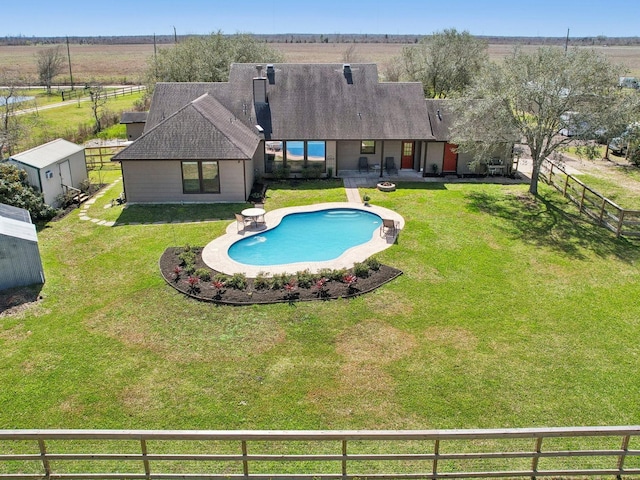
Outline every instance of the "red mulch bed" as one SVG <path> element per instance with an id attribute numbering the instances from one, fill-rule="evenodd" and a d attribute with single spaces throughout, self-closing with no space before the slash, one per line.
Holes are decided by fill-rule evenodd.
<path id="1" fill-rule="evenodd" d="M 219 291 L 213 286 L 211 281 L 200 281 L 196 288 L 191 288 L 187 281 L 188 277 L 184 272 L 177 277 L 173 270 L 182 263 L 178 257 L 182 251 L 182 247 L 169 247 L 162 255 L 159 262 L 161 273 L 167 283 L 180 292 L 195 299 L 221 304 L 236 305 L 266 304 L 277 303 L 288 303 L 300 301 L 325 300 L 354 297 L 370 292 L 401 275 L 402 271 L 382 264 L 378 270 L 369 270 L 367 278 L 359 278 L 351 288 L 344 282 L 330 279 L 326 284 L 321 295 L 315 285 L 308 288 L 298 287 L 290 293 L 284 289 L 257 289 L 254 285 L 254 279 L 247 277 L 247 287 L 242 290 L 224 287 Z M 210 271 L 212 280 L 219 272 L 210 268 L 203 262 L 201 256 L 202 248 L 192 247 L 192 251 L 196 254 L 195 269 L 205 268 Z M 294 278 L 296 272 L 290 272 Z"/>

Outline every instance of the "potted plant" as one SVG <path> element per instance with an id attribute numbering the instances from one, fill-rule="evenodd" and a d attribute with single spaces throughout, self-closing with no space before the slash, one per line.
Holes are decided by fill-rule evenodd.
<path id="1" fill-rule="evenodd" d="M 365 206 L 369 206 L 370 196 L 368 194 L 364 194 L 366 195 L 363 195 L 363 199 L 364 203 Z"/>

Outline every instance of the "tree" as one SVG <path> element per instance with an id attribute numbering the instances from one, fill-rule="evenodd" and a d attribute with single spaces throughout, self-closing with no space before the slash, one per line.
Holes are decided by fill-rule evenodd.
<path id="1" fill-rule="evenodd" d="M 457 94 L 461 94 L 488 61 L 488 47 L 485 41 L 473 37 L 468 31 L 459 32 L 455 29 L 446 29 L 441 32 L 436 32 L 430 37 L 422 38 L 417 45 L 405 47 L 402 53 L 402 62 L 409 81 L 421 81 L 426 96 L 432 98 L 444 98 Z"/>
<path id="2" fill-rule="evenodd" d="M 150 91 L 156 82 L 219 82 L 228 80 L 230 65 L 235 62 L 242 63 L 262 63 L 269 62 L 274 63 L 283 61 L 283 55 L 262 42 L 257 42 L 251 35 L 242 34 L 227 36 L 219 32 L 206 36 L 191 37 L 180 43 L 171 47 L 159 50 L 158 55 L 152 59 L 147 75 L 150 81 Z"/>
<path id="3" fill-rule="evenodd" d="M 61 50 L 60 45 L 52 48 L 40 50 L 36 55 L 37 61 L 37 70 L 41 84 L 45 86 L 48 94 L 51 94 L 51 87 L 53 78 L 63 72 L 65 65 L 65 58 Z"/>
<path id="4" fill-rule="evenodd" d="M 102 124 L 101 120 L 104 113 L 104 107 L 107 101 L 106 93 L 102 85 L 95 83 L 89 87 L 89 91 L 91 103 L 91 108 L 94 119 L 94 133 L 99 133 L 102 129 Z"/>
<path id="5" fill-rule="evenodd" d="M 3 203 L 28 210 L 34 221 L 50 220 L 57 212 L 55 209 L 45 204 L 42 195 L 34 190 L 27 182 L 27 173 L 13 165 L 5 163 L 0 163 L 0 203 Z"/>
<path id="6" fill-rule="evenodd" d="M 499 65 L 492 65 L 484 68 L 464 95 L 454 102 L 454 123 L 452 129 L 452 142 L 457 143 L 459 151 L 471 153 L 475 158 L 486 159 L 497 142 L 520 142 L 529 148 L 533 163 L 533 171 L 529 192 L 537 196 L 540 168 L 544 159 L 573 140 L 586 140 L 596 138 L 597 133 L 608 130 L 612 112 L 620 113 L 631 106 L 622 104 L 621 96 L 616 90 L 617 70 L 602 56 L 591 50 L 576 49 L 565 52 L 560 48 L 545 47 L 531 53 L 525 53 L 517 49 Z M 569 138 L 558 134 L 562 128 L 574 129 L 575 137 Z"/>
<path id="7" fill-rule="evenodd" d="M 32 122 L 32 117 L 25 115 L 17 115 L 18 105 L 23 109 L 25 106 L 25 102 L 18 102 L 20 96 L 19 86 L 21 82 L 15 74 L 5 71 L 0 71 L 0 160 L 6 156 L 13 154 L 19 143 L 28 133 Z"/>

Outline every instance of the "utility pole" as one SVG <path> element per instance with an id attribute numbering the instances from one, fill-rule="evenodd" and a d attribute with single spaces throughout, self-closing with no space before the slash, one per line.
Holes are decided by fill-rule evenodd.
<path id="1" fill-rule="evenodd" d="M 174 32 L 174 43 L 176 44 L 178 43 L 177 38 L 176 28 L 177 27 L 173 26 Z"/>
<path id="2" fill-rule="evenodd" d="M 158 76 L 157 56 L 157 48 L 156 39 L 156 35 L 154 32 L 153 36 L 154 52 L 154 67 L 155 75 L 156 81 Z"/>
<path id="3" fill-rule="evenodd" d="M 70 76 L 71 88 L 72 92 L 74 89 L 74 85 L 72 73 L 71 60 L 70 54 L 69 39 L 67 35 L 66 40 L 67 49 L 68 57 L 69 70 Z"/>
<path id="4" fill-rule="evenodd" d="M 567 34 L 565 42 L 565 49 L 564 47 L 565 55 L 568 49 L 569 35 L 569 27 L 567 30 Z"/>

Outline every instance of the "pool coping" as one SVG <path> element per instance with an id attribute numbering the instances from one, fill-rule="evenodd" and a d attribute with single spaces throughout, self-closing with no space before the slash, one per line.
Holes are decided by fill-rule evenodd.
<path id="1" fill-rule="evenodd" d="M 294 273 L 308 269 L 314 273 L 323 268 L 334 269 L 351 268 L 357 262 L 361 262 L 372 255 L 392 246 L 396 241 L 398 234 L 381 236 L 380 229 L 374 230 L 370 241 L 350 248 L 337 258 L 332 260 L 319 262 L 300 262 L 280 265 L 260 266 L 254 266 L 240 263 L 233 260 L 227 254 L 229 247 L 238 240 L 262 233 L 279 225 L 283 217 L 289 214 L 339 208 L 346 208 L 360 210 L 374 213 L 384 219 L 393 219 L 398 228 L 397 233 L 404 228 L 405 222 L 403 217 L 390 209 L 373 205 L 367 206 L 346 202 L 332 202 L 302 206 L 288 207 L 266 212 L 264 217 L 266 226 L 258 229 L 252 228 L 237 231 L 237 222 L 234 221 L 227 226 L 226 233 L 208 243 L 202 251 L 202 258 L 205 264 L 214 270 L 227 274 L 242 273 L 251 278 L 255 278 L 260 273 L 268 275 L 284 273 Z"/>

